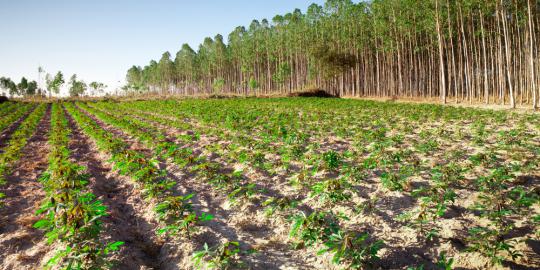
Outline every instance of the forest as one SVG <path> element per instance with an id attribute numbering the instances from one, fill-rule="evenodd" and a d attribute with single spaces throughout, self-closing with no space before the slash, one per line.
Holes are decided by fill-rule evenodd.
<path id="1" fill-rule="evenodd" d="M 244 95 L 284 94 L 306 89 L 323 89 L 335 95 L 361 97 L 400 97 L 424 99 L 437 99 L 443 102 L 497 104 L 538 106 L 540 62 L 537 40 L 540 29 L 540 1 L 534 0 L 381 0 L 354 2 L 350 0 L 329 0 L 322 6 L 313 3 L 304 14 L 298 9 L 284 15 L 278 15 L 269 20 L 253 20 L 248 27 L 239 26 L 226 37 L 219 34 L 213 38 L 207 37 L 195 50 L 185 43 L 175 55 L 165 51 L 159 60 L 152 60 L 147 66 L 132 66 L 127 73 L 128 90 L 135 92 L 152 92 L 191 95 L 214 93 L 226 93 Z"/>

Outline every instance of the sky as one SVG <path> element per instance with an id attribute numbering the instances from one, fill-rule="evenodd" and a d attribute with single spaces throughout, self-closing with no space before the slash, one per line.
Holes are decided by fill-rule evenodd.
<path id="1" fill-rule="evenodd" d="M 86 82 L 96 81 L 105 83 L 110 91 L 124 84 L 126 71 L 133 65 L 145 65 L 152 59 L 159 59 L 163 52 L 168 51 L 174 56 L 184 42 L 196 49 L 205 37 L 213 37 L 217 34 L 227 35 L 238 25 L 248 26 L 253 19 L 271 19 L 278 14 L 284 14 L 298 8 L 305 12 L 310 3 L 324 4 L 325 0 L 198 0 L 194 1 L 180 0 L 36 0 L 0 0 L 0 76 L 9 77 L 19 83 L 21 76 L 38 81 L 38 66 L 42 66 L 47 73 L 55 74 L 58 70 L 63 72 L 66 79 L 75 73 Z"/>

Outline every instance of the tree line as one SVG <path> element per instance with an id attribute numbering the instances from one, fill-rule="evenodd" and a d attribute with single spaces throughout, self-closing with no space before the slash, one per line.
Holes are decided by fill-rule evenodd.
<path id="1" fill-rule="evenodd" d="M 350 0 L 329 0 L 322 6 L 313 3 L 304 14 L 298 9 L 284 15 L 277 15 L 272 20 L 252 21 L 248 27 L 239 26 L 229 34 L 227 40 L 221 35 L 206 38 L 196 50 L 184 43 L 174 57 L 166 51 L 158 61 L 153 60 L 144 67 L 132 66 L 127 73 L 128 90 L 139 92 L 151 91 L 155 92 L 185 94 L 215 93 L 256 94 L 285 93 L 308 88 L 321 88 L 339 96 L 364 96 L 426 98 L 439 98 L 444 102 L 479 102 L 515 105 L 528 104 L 538 107 L 540 63 L 537 42 L 540 26 L 540 0 L 377 0 L 355 3 Z"/>
<path id="2" fill-rule="evenodd" d="M 11 78 L 5 77 L 0 77 L 0 90 L 13 97 L 18 96 L 29 97 L 33 96 L 48 97 L 59 95 L 60 91 L 63 86 L 68 86 L 69 97 L 77 97 L 85 95 L 93 95 L 102 94 L 107 86 L 102 83 L 94 81 L 87 85 L 83 80 L 79 80 L 76 74 L 73 74 L 67 82 L 65 81 L 64 74 L 60 71 L 59 71 L 54 75 L 47 73 L 44 79 L 45 89 L 42 89 L 35 80 L 31 81 L 24 77 L 22 77 L 20 83 L 15 83 Z M 42 73 L 46 73 L 42 67 L 38 67 L 38 81 L 41 81 Z"/>

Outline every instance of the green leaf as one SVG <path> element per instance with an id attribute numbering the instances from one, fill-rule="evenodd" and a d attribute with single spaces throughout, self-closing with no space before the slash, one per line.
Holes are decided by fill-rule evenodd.
<path id="1" fill-rule="evenodd" d="M 40 220 L 36 222 L 33 226 L 33 228 L 40 229 L 45 229 L 49 227 L 50 225 L 50 224 L 49 220 Z"/>

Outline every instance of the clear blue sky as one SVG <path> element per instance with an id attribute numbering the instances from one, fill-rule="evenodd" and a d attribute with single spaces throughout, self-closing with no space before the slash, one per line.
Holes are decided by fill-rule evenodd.
<path id="1" fill-rule="evenodd" d="M 195 48 L 207 36 L 212 37 L 219 33 L 226 37 L 236 26 L 243 25 L 247 26 L 254 19 L 270 19 L 277 14 L 284 14 L 298 8 L 304 12 L 311 3 L 324 4 L 324 0 L 202 0 L 195 1 L 181 0 L 86 0 L 0 0 L 0 76 L 7 76 L 18 82 L 22 76 L 37 80 L 37 69 L 40 64 L 47 72 L 53 73 L 61 69 L 67 77 L 76 72 L 85 82 L 100 81 L 112 87 L 118 87 L 118 81 L 124 82 L 125 73 L 131 65 L 145 65 L 152 59 L 158 59 L 164 51 L 170 51 L 173 56 L 184 42 Z"/>

